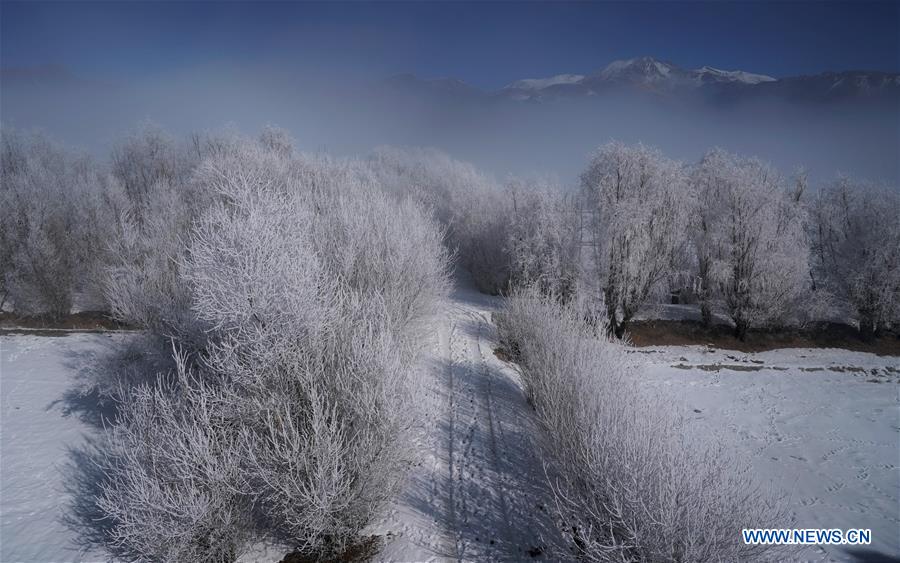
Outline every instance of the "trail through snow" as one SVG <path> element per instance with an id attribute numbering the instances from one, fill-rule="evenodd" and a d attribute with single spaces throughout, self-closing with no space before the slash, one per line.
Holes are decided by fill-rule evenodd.
<path id="1" fill-rule="evenodd" d="M 562 541 L 553 518 L 552 500 L 539 451 L 539 430 L 515 370 L 494 355 L 497 335 L 490 318 L 497 301 L 470 288 L 472 283 L 458 283 L 449 308 L 433 334 L 434 352 L 422 372 L 422 403 L 426 424 L 419 430 L 417 443 L 419 464 L 414 467 L 404 489 L 388 511 L 386 518 L 371 530 L 387 538 L 386 545 L 377 558 L 384 561 L 514 561 L 560 559 Z"/>

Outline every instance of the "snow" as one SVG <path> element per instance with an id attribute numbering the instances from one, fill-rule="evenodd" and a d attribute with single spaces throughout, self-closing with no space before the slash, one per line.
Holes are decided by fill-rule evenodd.
<path id="1" fill-rule="evenodd" d="M 538 90 L 557 85 L 568 84 L 576 84 L 582 81 L 586 76 L 578 74 L 560 74 L 548 78 L 536 79 L 524 79 L 513 82 L 506 87 L 512 89 Z"/>
<path id="2" fill-rule="evenodd" d="M 591 79 L 599 79 L 612 82 L 621 81 L 632 82 L 644 85 L 659 85 L 684 86 L 689 88 L 700 87 L 707 83 L 715 82 L 736 83 L 751 85 L 778 80 L 770 76 L 737 70 L 723 70 L 708 66 L 693 70 L 684 69 L 670 63 L 657 60 L 650 56 L 630 59 L 613 61 Z M 582 83 L 587 77 L 581 74 L 559 74 L 545 78 L 529 78 L 515 81 L 506 86 L 503 90 L 512 90 L 538 92 L 551 86 Z M 530 99 L 528 95 L 520 93 L 513 96 L 518 99 Z"/>
<path id="3" fill-rule="evenodd" d="M 495 357 L 496 333 L 490 319 L 497 302 L 475 291 L 470 281 L 457 287 L 447 314 L 434 330 L 434 351 L 424 372 L 422 407 L 428 417 L 417 442 L 419 464 L 413 468 L 403 491 L 388 509 L 385 517 L 368 531 L 389 538 L 377 559 L 381 561 L 419 561 L 452 560 L 504 561 L 541 560 L 545 557 L 529 555 L 529 550 L 539 549 L 546 556 L 552 547 L 563 544 L 551 514 L 552 502 L 538 448 L 538 429 L 515 369 Z"/>
<path id="4" fill-rule="evenodd" d="M 693 72 L 699 80 L 711 79 L 715 81 L 727 81 L 740 82 L 748 84 L 756 84 L 764 82 L 772 82 L 777 80 L 770 76 L 759 74 L 750 73 L 743 71 L 729 71 L 718 69 L 709 66 L 705 66 Z"/>
<path id="5" fill-rule="evenodd" d="M 671 67 L 655 60 L 653 65 L 656 70 L 660 75 L 668 77 L 671 71 Z"/>
<path id="6" fill-rule="evenodd" d="M 637 59 L 627 59 L 625 60 L 617 60 L 613 61 L 607 65 L 601 73 L 601 75 L 606 76 L 610 76 L 629 68 L 634 64 Z"/>
<path id="7" fill-rule="evenodd" d="M 632 79 L 638 75 L 643 82 L 652 82 L 670 79 L 674 77 L 673 71 L 680 70 L 670 64 L 662 62 L 649 57 L 613 61 L 600 72 L 600 77 L 606 80 L 613 80 L 625 75 Z"/>
<path id="8" fill-rule="evenodd" d="M 648 57 L 615 61 L 609 64 L 600 74 L 601 79 L 614 80 L 624 78 L 644 83 L 659 82 L 666 82 L 675 85 L 701 86 L 707 82 L 734 82 L 746 84 L 756 84 L 775 81 L 774 77 L 737 70 L 733 71 L 722 70 L 707 66 L 694 70 L 686 70 L 671 64 Z"/>
<path id="9" fill-rule="evenodd" d="M 871 528 L 874 535 L 870 553 L 900 557 L 900 527 L 898 436 L 900 429 L 900 358 L 831 349 L 789 349 L 751 354 L 693 346 L 631 349 L 646 364 L 642 374 L 647 387 L 663 392 L 683 410 L 690 431 L 720 435 L 728 445 L 748 456 L 761 483 L 781 490 L 800 527 Z M 427 417 L 415 441 L 417 464 L 413 466 L 401 493 L 364 533 L 381 535 L 385 544 L 376 559 L 384 561 L 489 560 L 531 560 L 528 550 L 541 547 L 546 558 L 551 547 L 562 542 L 550 512 L 552 506 L 538 449 L 538 429 L 514 368 L 493 355 L 497 337 L 490 317 L 499 302 L 460 283 L 445 314 L 430 335 L 433 351 L 423 364 L 421 406 Z M 80 367 L 128 335 L 70 333 L 60 337 L 21 334 L 0 336 L 0 541 L 0 561 L 41 561 L 104 560 L 101 554 L 79 555 L 71 532 L 58 520 L 68 499 L 63 483 L 67 449 L 78 445 L 97 428 L 78 417 L 66 395 Z M 805 560 L 849 560 L 853 552 L 836 546 L 806 549 L 799 557 Z M 261 546 L 242 561 L 278 561 L 286 551 L 278 546 Z"/>
<path id="10" fill-rule="evenodd" d="M 74 542 L 74 535 L 59 521 L 69 500 L 63 478 L 68 448 L 77 446 L 97 428 L 77 417 L 76 406 L 64 398 L 80 365 L 124 336 L 93 333 L 69 334 L 56 337 L 29 335 L 0 335 L 0 454 L 0 561 L 38 562 L 106 559 L 100 554 L 80 554 Z"/>
<path id="11" fill-rule="evenodd" d="M 647 385 L 682 403 L 689 429 L 707 434 L 719 433 L 728 444 L 747 455 L 761 484 L 779 489 L 797 518 L 795 528 L 871 528 L 873 537 L 869 553 L 900 557 L 900 467 L 898 433 L 900 429 L 900 358 L 834 349 L 789 349 L 750 354 L 692 346 L 633 349 L 646 360 L 644 375 Z M 810 560 L 849 560 L 853 550 L 832 546 L 825 548 L 807 548 L 797 559 Z"/>

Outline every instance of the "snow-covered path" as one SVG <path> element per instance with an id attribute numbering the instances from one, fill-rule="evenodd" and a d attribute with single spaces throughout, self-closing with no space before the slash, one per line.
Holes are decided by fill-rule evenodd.
<path id="1" fill-rule="evenodd" d="M 389 561 L 459 560 L 464 561 L 511 561 L 559 559 L 559 554 L 549 551 L 561 543 L 552 515 L 551 501 L 537 445 L 538 429 L 514 369 L 495 357 L 496 331 L 490 320 L 495 302 L 464 285 L 457 287 L 446 315 L 434 331 L 434 353 L 423 372 L 422 406 L 427 418 L 417 443 L 420 464 L 414 468 L 405 489 L 389 510 L 387 517 L 372 530 L 389 538 L 378 559 Z"/>

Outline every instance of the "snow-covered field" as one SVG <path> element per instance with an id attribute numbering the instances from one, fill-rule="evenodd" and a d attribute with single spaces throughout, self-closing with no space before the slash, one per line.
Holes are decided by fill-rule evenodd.
<path id="1" fill-rule="evenodd" d="M 67 397 L 79 368 L 124 335 L 73 332 L 54 337 L 25 334 L 0 335 L 0 467 L 0 562 L 103 561 L 102 554 L 81 554 L 73 540 L 73 535 L 60 520 L 69 498 L 65 489 L 64 475 L 68 449 L 79 445 L 96 430 L 96 425 L 80 416 L 81 406 L 90 407 Z"/>
<path id="2" fill-rule="evenodd" d="M 807 549 L 802 559 L 855 560 L 875 555 L 900 556 L 900 500 L 900 358 L 834 350 L 797 349 L 748 354 L 694 347 L 635 348 L 632 353 L 646 362 L 645 383 L 680 402 L 693 430 L 719 434 L 751 460 L 763 483 L 784 491 L 801 527 L 872 528 L 874 539 L 869 551 Z M 420 463 L 414 467 L 403 492 L 368 531 L 385 538 L 380 560 L 532 560 L 557 541 L 535 442 L 537 430 L 514 370 L 494 356 L 494 327 L 489 323 L 493 301 L 469 290 L 457 290 L 447 315 L 433 333 L 435 352 L 423 369 L 422 408 L 430 414 L 417 442 Z M 102 560 L 101 554 L 79 555 L 72 535 L 59 520 L 68 499 L 63 478 L 68 448 L 80 444 L 96 427 L 79 416 L 78 403 L 66 398 L 79 368 L 124 335 L 74 333 L 59 337 L 22 334 L 0 336 L 0 392 L 2 411 L 0 442 L 0 561 Z M 243 560 L 276 560 L 285 553 L 276 549 Z"/>
<path id="3" fill-rule="evenodd" d="M 788 349 L 757 353 L 744 353 L 693 346 L 645 348 L 631 350 L 646 361 L 646 382 L 674 400 L 683 400 L 683 411 L 691 429 L 705 433 L 719 433 L 730 444 L 748 456 L 761 483 L 781 490 L 795 514 L 798 528 L 871 528 L 873 538 L 868 549 L 847 550 L 837 547 L 808 549 L 800 554 L 804 560 L 881 560 L 877 556 L 900 557 L 900 364 L 900 358 L 833 349 Z"/>

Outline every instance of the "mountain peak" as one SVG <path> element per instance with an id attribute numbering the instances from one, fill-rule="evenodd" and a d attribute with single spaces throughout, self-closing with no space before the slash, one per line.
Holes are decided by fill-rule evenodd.
<path id="1" fill-rule="evenodd" d="M 661 61 L 649 56 L 613 61 L 598 74 L 604 80 L 622 80 L 648 82 L 658 82 L 682 71 L 670 62 Z"/>

